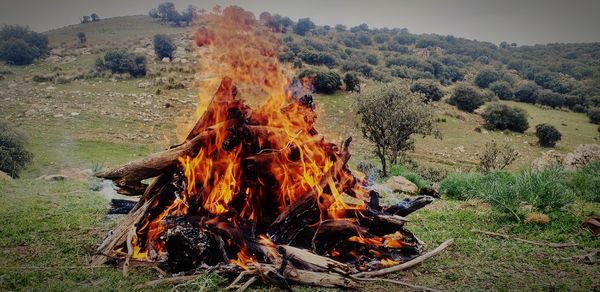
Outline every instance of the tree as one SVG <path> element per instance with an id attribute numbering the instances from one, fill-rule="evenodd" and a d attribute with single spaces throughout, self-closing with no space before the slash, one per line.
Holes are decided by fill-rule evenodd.
<path id="1" fill-rule="evenodd" d="M 337 24 L 335 27 L 336 31 L 341 32 L 343 32 L 347 30 L 347 27 L 346 26 L 341 24 Z"/>
<path id="2" fill-rule="evenodd" d="M 587 115 L 591 123 L 596 124 L 600 124 L 600 108 L 592 108 L 588 110 Z"/>
<path id="3" fill-rule="evenodd" d="M 91 17 L 91 21 L 94 22 L 100 21 L 100 17 L 97 15 L 99 14 L 93 13 L 89 16 Z"/>
<path id="4" fill-rule="evenodd" d="M 341 85 L 341 78 L 338 73 L 332 72 L 320 72 L 316 74 L 313 83 L 316 92 L 320 93 L 329 94 L 333 94 L 337 90 L 338 90 Z"/>
<path id="5" fill-rule="evenodd" d="M 155 53 L 159 59 L 163 59 L 163 58 L 167 57 L 171 59 L 173 57 L 173 53 L 176 48 L 172 39 L 168 35 L 162 34 L 156 34 L 154 37 L 153 41 L 154 49 Z"/>
<path id="6" fill-rule="evenodd" d="M 455 106 L 460 110 L 472 113 L 479 107 L 485 103 L 480 93 L 474 88 L 470 86 L 464 85 L 458 85 L 454 90 L 451 96 L 448 100 L 448 103 Z"/>
<path id="7" fill-rule="evenodd" d="M 16 178 L 21 170 L 28 164 L 30 163 L 33 157 L 32 153 L 31 153 L 25 149 L 26 139 L 25 135 L 6 122 L 0 120 L 0 170 Z"/>
<path id="8" fill-rule="evenodd" d="M 426 79 L 421 79 L 414 82 L 410 88 L 412 92 L 417 92 L 423 94 L 424 100 L 425 102 L 438 101 L 444 96 L 444 92 L 437 81 Z"/>
<path id="9" fill-rule="evenodd" d="M 351 72 L 347 72 L 349 73 L 346 73 L 343 80 L 346 87 L 346 90 L 351 92 L 354 91 L 360 92 L 360 81 L 356 74 Z"/>
<path id="10" fill-rule="evenodd" d="M 87 39 L 86 40 L 86 36 L 84 32 L 78 32 L 77 35 L 78 38 L 80 43 L 82 44 L 86 43 Z"/>
<path id="11" fill-rule="evenodd" d="M 529 128 L 526 110 L 502 104 L 493 104 L 485 108 L 487 109 L 481 114 L 485 122 L 485 128 L 492 130 L 509 130 L 522 133 Z"/>
<path id="12" fill-rule="evenodd" d="M 380 83 L 367 88 L 359 93 L 354 94 L 357 112 L 361 120 L 360 126 L 363 136 L 375 144 L 374 152 L 380 160 L 382 165 L 383 175 L 387 177 L 388 169 L 388 160 L 395 164 L 399 155 L 408 150 L 414 149 L 413 135 L 429 135 L 433 133 L 433 113 L 429 105 L 422 102 L 419 95 L 411 92 L 407 84 L 398 82 Z"/>
<path id="13" fill-rule="evenodd" d="M 538 88 L 535 84 L 531 83 L 526 83 L 517 87 L 515 91 L 514 92 L 515 97 L 518 101 L 528 103 L 535 103 L 535 102 L 537 98 Z"/>
<path id="14" fill-rule="evenodd" d="M 83 23 L 87 23 L 91 22 L 91 17 L 86 15 L 84 17 L 83 15 L 80 22 L 83 24 Z"/>
<path id="15" fill-rule="evenodd" d="M 306 33 L 315 28 L 315 24 L 309 19 L 311 18 L 303 18 L 299 19 L 297 24 L 295 25 L 293 29 L 294 33 L 298 34 L 299 35 L 304 36 Z"/>
<path id="16" fill-rule="evenodd" d="M 488 88 L 490 84 L 500 79 L 500 75 L 494 70 L 488 69 L 484 69 L 479 72 L 476 76 L 474 81 L 477 86 L 481 88 Z"/>
<path id="17" fill-rule="evenodd" d="M 538 139 L 539 145 L 543 147 L 554 147 L 557 141 L 561 140 L 562 134 L 553 126 L 548 124 L 542 123 L 544 124 L 539 124 L 535 126 L 536 132 L 536 136 Z"/>
<path id="18" fill-rule="evenodd" d="M 499 98 L 503 100 L 512 100 L 514 95 L 511 85 L 508 82 L 504 81 L 497 81 L 495 82 L 494 82 L 489 85 L 489 89 Z"/>
<path id="19" fill-rule="evenodd" d="M 197 7 L 193 5 L 189 5 L 182 11 L 181 16 L 181 20 L 185 22 L 189 26 L 192 22 L 197 10 Z"/>

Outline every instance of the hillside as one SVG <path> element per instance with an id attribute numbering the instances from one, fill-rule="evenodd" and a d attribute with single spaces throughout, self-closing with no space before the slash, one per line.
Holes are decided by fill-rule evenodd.
<path id="1" fill-rule="evenodd" d="M 104 19 L 99 22 L 74 25 L 46 32 L 52 49 L 47 57 L 25 66 L 0 65 L 0 110 L 2 117 L 24 132 L 28 139 L 27 147 L 34 155 L 33 161 L 17 179 L 0 180 L 0 288 L 0 290 L 164 290 L 174 288 L 169 283 L 140 289 L 142 284 L 161 276 L 156 270 L 146 267 L 131 268 L 128 277 L 123 277 L 121 269 L 108 266 L 90 267 L 87 260 L 119 215 L 106 215 L 108 200 L 114 196 L 112 187 L 90 176 L 95 171 L 125 163 L 181 142 L 200 102 L 195 76 L 198 61 L 190 38 L 189 27 L 176 27 L 160 23 L 151 17 L 141 15 Z M 493 140 L 513 146 L 521 154 L 502 178 L 514 175 L 550 149 L 538 146 L 533 127 L 541 122 L 554 125 L 563 135 L 554 150 L 563 153 L 571 152 L 581 144 L 598 144 L 600 132 L 584 113 L 574 111 L 576 103 L 586 110 L 600 106 L 599 44 L 554 44 L 534 47 L 490 44 L 448 36 L 417 35 L 401 29 L 343 28 L 315 26 L 301 36 L 294 32 L 292 26 L 271 22 L 284 28 L 276 30 L 283 46 L 280 59 L 294 69 L 296 75 L 305 70 L 358 74 L 363 89 L 378 82 L 397 81 L 411 83 L 419 79 L 433 79 L 444 92 L 442 99 L 431 103 L 442 139 L 416 137 L 415 151 L 407 153 L 423 171 L 416 176 L 437 172 L 436 183 L 448 173 L 457 174 L 476 169 L 484 144 Z M 450 249 L 410 270 L 396 273 L 392 277 L 406 282 L 448 290 L 590 290 L 600 287 L 597 276 L 600 272 L 598 264 L 586 264 L 572 258 L 600 248 L 600 242 L 580 225 L 585 218 L 599 214 L 600 204 L 570 193 L 569 201 L 559 209 L 547 211 L 549 223 L 538 224 L 525 221 L 534 204 L 519 201 L 514 205 L 527 212 L 517 220 L 498 211 L 495 206 L 476 197 L 462 200 L 445 195 L 409 218 L 408 227 L 425 243 L 424 250 L 430 250 L 447 239 L 454 238 L 454 245 Z M 349 136 L 353 136 L 351 166 L 365 162 L 378 163 L 373 154 L 373 145 L 361 136 L 352 96 L 343 85 L 333 94 L 314 93 L 318 117 L 316 128 L 330 141 L 336 143 Z M 494 70 L 513 90 L 523 84 L 534 84 L 540 92 L 552 91 L 575 103 L 565 103 L 555 108 L 539 103 L 525 103 L 513 98 L 503 101 L 489 90 L 475 86 L 476 75 L 485 69 Z M 480 112 L 495 102 L 526 109 L 530 128 L 524 133 L 485 130 Z M 111 48 L 122 48 L 146 58 L 145 77 L 133 78 L 128 74 L 96 70 L 96 62 Z M 446 102 L 458 85 L 472 86 L 485 97 L 486 103 L 474 113 L 463 112 Z M 177 47 L 172 60 L 159 60 L 154 53 L 152 38 L 157 32 L 171 35 Z M 224 288 L 226 280 L 211 273 L 186 284 L 185 290 L 216 290 Z M 574 247 L 560 248 L 519 242 L 512 237 L 540 242 L 577 243 Z M 387 283 L 370 283 L 364 290 L 382 291 L 397 290 L 399 286 Z M 472 228 L 509 234 L 511 239 L 490 237 L 472 232 Z M 547 184 L 543 190 L 559 197 L 564 191 Z M 561 176 L 532 180 L 540 184 L 561 181 Z M 46 180 L 42 175 L 66 175 L 65 180 Z M 409 196 L 393 192 L 383 197 L 399 200 Z M 77 32 L 86 33 L 87 43 L 79 44 Z M 298 291 L 313 291 L 303 285 Z M 515 197 L 511 189 L 503 195 Z M 597 179 L 589 189 L 600 186 Z"/>

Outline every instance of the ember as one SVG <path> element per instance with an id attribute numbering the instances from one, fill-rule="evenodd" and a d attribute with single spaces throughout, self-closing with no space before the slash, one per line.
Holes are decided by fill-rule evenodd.
<path id="1" fill-rule="evenodd" d="M 354 176 L 348 168 L 350 138 L 338 145 L 326 141 L 313 126 L 316 119 L 312 97 L 306 91 L 306 83 L 291 82 L 277 58 L 276 47 L 271 35 L 260 28 L 253 15 L 235 6 L 206 15 L 207 24 L 197 31 L 196 42 L 202 55 L 200 97 L 206 89 L 216 92 L 182 144 L 148 157 L 99 174 L 98 177 L 114 180 L 121 194 L 141 195 L 140 200 L 100 247 L 92 263 L 100 264 L 112 259 L 124 262 L 124 270 L 134 264 L 158 265 L 172 272 L 201 270 L 210 266 L 229 276 L 245 269 L 261 275 L 261 279 L 285 287 L 291 282 L 329 286 L 356 287 L 356 280 L 351 275 L 357 272 L 379 269 L 407 262 L 421 253 L 421 246 L 418 240 L 404 228 L 405 216 L 431 202 L 428 197 L 413 201 L 407 200 L 389 208 L 379 207 L 378 194 L 369 190 L 366 182 Z M 252 98 L 266 97 L 266 102 L 253 110 L 242 97 L 247 94 Z M 148 186 L 141 182 L 146 178 L 154 178 Z"/>

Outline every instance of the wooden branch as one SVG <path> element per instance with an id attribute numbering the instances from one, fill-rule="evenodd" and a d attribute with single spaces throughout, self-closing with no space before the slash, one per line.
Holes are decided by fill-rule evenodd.
<path id="1" fill-rule="evenodd" d="M 144 284 L 136 286 L 137 289 L 149 288 L 150 287 L 166 284 L 174 284 L 181 283 L 196 279 L 197 278 L 201 276 L 199 275 L 187 275 L 183 276 L 179 276 L 160 279 L 145 282 Z"/>
<path id="2" fill-rule="evenodd" d="M 287 245 L 280 245 L 278 248 L 282 254 L 289 258 L 292 263 L 299 268 L 307 270 L 324 272 L 325 271 L 332 271 L 343 275 L 350 273 L 353 269 L 349 266 L 345 264 L 326 257 L 320 256 L 316 254 L 312 253 L 307 250 L 302 249 Z"/>
<path id="3" fill-rule="evenodd" d="M 152 154 L 147 157 L 137 160 L 132 161 L 126 164 L 116 168 L 95 174 L 98 178 L 108 179 L 118 181 L 116 185 L 125 184 L 128 182 L 138 182 L 144 179 L 158 176 L 167 170 L 177 165 L 179 157 L 190 156 L 195 156 L 201 145 L 215 136 L 215 131 L 210 129 L 201 133 L 189 141 L 171 149 Z"/>
<path id="4" fill-rule="evenodd" d="M 259 279 L 255 276 L 253 276 L 245 283 L 239 288 L 235 291 L 240 292 L 242 292 L 249 288 L 252 284 L 258 280 Z"/>
<path id="5" fill-rule="evenodd" d="M 107 260 L 114 248 L 123 244 L 126 240 L 128 234 L 131 229 L 134 225 L 138 223 L 143 216 L 151 201 L 149 201 L 138 209 L 128 214 L 119 222 L 117 226 L 102 243 L 98 248 L 95 255 L 91 261 L 91 265 L 96 266 L 104 264 Z"/>
<path id="6" fill-rule="evenodd" d="M 504 234 L 474 229 L 472 229 L 471 232 L 475 232 L 484 234 L 489 236 L 496 237 L 500 237 L 508 240 L 509 239 L 526 243 L 539 246 L 544 246 L 554 248 L 562 248 L 578 246 L 580 244 L 572 243 L 554 243 L 540 242 L 514 237 Z"/>
<path id="7" fill-rule="evenodd" d="M 453 239 L 449 239 L 433 250 L 426 253 L 407 262 L 387 268 L 375 271 L 366 272 L 362 272 L 352 275 L 359 278 L 364 277 L 366 278 L 379 276 L 399 271 L 405 270 L 423 262 L 428 259 L 440 253 L 450 246 L 453 242 Z"/>
<path id="8" fill-rule="evenodd" d="M 440 290 L 423 286 L 411 284 L 409 283 L 397 280 L 390 279 L 384 278 L 359 278 L 353 277 L 352 279 L 359 281 L 378 281 L 391 283 L 406 286 L 418 291 L 427 291 L 436 292 L 440 292 L 443 290 Z"/>

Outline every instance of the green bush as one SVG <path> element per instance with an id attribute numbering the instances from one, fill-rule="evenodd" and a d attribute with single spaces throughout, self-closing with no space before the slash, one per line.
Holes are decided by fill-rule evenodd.
<path id="1" fill-rule="evenodd" d="M 539 124 L 535 126 L 536 132 L 536 137 L 538 138 L 539 144 L 543 147 L 554 147 L 557 141 L 561 140 L 562 134 L 553 126 L 548 124 L 542 123 L 544 124 Z"/>
<path id="2" fill-rule="evenodd" d="M 582 198 L 589 201 L 600 203 L 600 161 L 595 161 L 589 163 L 581 168 L 572 173 L 571 178 L 569 184 L 576 194 Z"/>
<path id="3" fill-rule="evenodd" d="M 521 171 L 517 177 L 515 190 L 524 202 L 531 205 L 541 212 L 551 212 L 556 211 L 569 203 L 573 202 L 574 198 L 572 190 L 567 186 L 567 173 L 558 165 L 545 168 L 541 170 L 525 169 Z"/>
<path id="4" fill-rule="evenodd" d="M 451 96 L 448 100 L 448 104 L 454 105 L 459 109 L 471 113 L 484 104 L 483 96 L 474 88 L 470 86 L 462 85 L 458 85 L 454 90 Z"/>
<path id="5" fill-rule="evenodd" d="M 344 79 L 343 80 L 346 87 L 346 91 L 351 91 L 349 92 L 356 91 L 360 91 L 360 81 L 356 74 L 351 72 L 349 72 L 344 75 Z"/>
<path id="6" fill-rule="evenodd" d="M 528 129 L 529 125 L 526 111 L 522 109 L 501 104 L 493 104 L 486 108 L 486 110 L 481 114 L 485 122 L 485 128 L 492 130 L 509 130 L 522 133 Z"/>
<path id="7" fill-rule="evenodd" d="M 596 124 L 600 124 L 600 108 L 593 108 L 589 110 L 588 109 L 587 115 L 591 123 Z"/>
<path id="8" fill-rule="evenodd" d="M 554 108 L 560 108 L 564 105 L 565 101 L 565 97 L 562 94 L 553 92 L 548 90 L 543 90 L 538 93 L 538 95 L 536 101 L 536 103 Z"/>
<path id="9" fill-rule="evenodd" d="M 19 172 L 32 161 L 33 155 L 25 149 L 26 138 L 23 133 L 19 131 L 4 121 L 0 120 L 0 170 L 8 174 L 13 177 L 18 177 Z"/>
<path id="10" fill-rule="evenodd" d="M 16 65 L 22 65 L 31 64 L 35 59 L 45 55 L 48 51 L 48 36 L 32 31 L 27 27 L 16 25 L 4 25 L 0 30 L 0 58 L 9 64 Z"/>
<path id="11" fill-rule="evenodd" d="M 424 101 L 428 102 L 433 101 L 438 101 L 445 95 L 438 83 L 432 80 L 417 80 L 412 84 L 411 88 L 410 88 L 412 92 L 417 92 L 422 93 L 424 97 Z"/>
<path id="12" fill-rule="evenodd" d="M 521 102 L 531 103 L 535 103 L 536 99 L 537 99 L 538 87 L 533 83 L 526 83 L 517 87 L 515 91 L 514 90 L 514 95 L 517 100 Z"/>
<path id="13" fill-rule="evenodd" d="M 176 48 L 176 47 L 172 39 L 172 38 L 167 35 L 163 34 L 156 34 L 153 39 L 153 43 L 155 54 L 156 54 L 158 58 L 162 59 L 166 57 L 170 59 L 173 57 L 173 53 Z"/>
<path id="14" fill-rule="evenodd" d="M 332 72 L 320 72 L 317 73 L 313 82 L 314 87 L 316 92 L 321 93 L 327 94 L 331 94 L 335 93 L 335 91 L 339 89 L 342 84 L 341 82 L 341 78 L 338 73 Z"/>
<path id="15" fill-rule="evenodd" d="M 494 70 L 488 69 L 484 69 L 477 74 L 474 81 L 477 86 L 481 88 L 488 88 L 490 84 L 499 80 L 500 80 L 500 75 Z"/>
<path id="16" fill-rule="evenodd" d="M 497 81 L 490 84 L 489 89 L 499 98 L 503 100 L 512 100 L 514 95 L 511 85 L 508 82 L 504 81 Z"/>
<path id="17" fill-rule="evenodd" d="M 100 69 L 107 69 L 114 73 L 128 73 L 135 77 L 144 76 L 146 75 L 146 61 L 145 56 L 136 54 L 130 53 L 123 49 L 113 49 L 106 52 L 104 56 L 104 61 L 98 61 L 97 59 L 95 66 Z"/>

